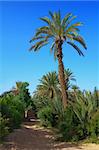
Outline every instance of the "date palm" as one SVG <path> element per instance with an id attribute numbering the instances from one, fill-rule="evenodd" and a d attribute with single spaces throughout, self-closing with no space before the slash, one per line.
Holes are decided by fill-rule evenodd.
<path id="1" fill-rule="evenodd" d="M 36 94 L 37 94 L 44 97 L 44 96 L 47 97 L 51 98 L 52 99 L 56 97 L 60 90 L 59 89 L 59 85 L 58 76 L 56 72 L 55 71 L 53 72 L 49 72 L 48 74 L 44 75 L 43 76 L 40 80 L 40 83 L 37 87 L 37 89 Z"/>
<path id="2" fill-rule="evenodd" d="M 64 72 L 65 76 L 66 88 L 66 92 L 71 86 L 70 82 L 72 81 L 76 81 L 75 77 L 74 76 L 72 71 L 68 68 L 69 69 L 65 69 Z"/>
<path id="3" fill-rule="evenodd" d="M 88 136 L 89 133 L 90 135 L 92 131 L 94 131 L 93 133 L 97 132 L 96 134 L 98 133 L 99 135 L 99 106 L 97 106 L 97 98 L 95 94 L 94 96 L 95 92 L 94 94 L 89 91 L 80 92 L 82 91 L 78 92 L 76 92 L 74 98 L 73 96 L 74 101 L 71 101 L 69 102 L 71 105 L 75 114 L 79 120 L 82 128 L 83 130 L 83 132 L 84 136 Z M 99 98 L 98 99 L 99 101 Z M 95 125 L 96 124 L 98 125 Z"/>
<path id="4" fill-rule="evenodd" d="M 29 41 L 34 43 L 30 49 L 31 50 L 37 51 L 42 47 L 50 43 L 52 43 L 50 50 L 52 52 L 54 52 L 54 57 L 58 60 L 59 68 L 59 81 L 61 86 L 62 96 L 63 104 L 65 108 L 67 104 L 66 86 L 65 83 L 64 67 L 62 59 L 63 57 L 62 47 L 63 43 L 66 43 L 73 47 L 78 53 L 80 55 L 84 56 L 82 52 L 78 46 L 74 43 L 75 41 L 78 42 L 86 49 L 86 45 L 83 38 L 79 35 L 79 28 L 77 27 L 84 25 L 80 22 L 78 22 L 71 24 L 71 22 L 77 17 L 75 16 L 74 16 L 70 13 L 66 14 L 66 15 L 63 19 L 61 16 L 60 11 L 58 12 L 54 12 L 56 13 L 49 12 L 50 18 L 46 17 L 39 18 L 47 25 L 41 27 L 37 29 L 35 34 L 33 38 Z"/>

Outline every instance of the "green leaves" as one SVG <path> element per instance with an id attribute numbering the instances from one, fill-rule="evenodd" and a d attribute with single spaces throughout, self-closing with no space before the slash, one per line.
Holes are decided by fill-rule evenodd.
<path id="1" fill-rule="evenodd" d="M 65 69 L 64 71 L 65 77 L 66 87 L 67 91 L 71 85 L 70 82 L 72 81 L 76 81 L 75 77 L 73 76 L 73 72 L 68 68 L 69 69 Z"/>
<path id="2" fill-rule="evenodd" d="M 55 47 L 55 42 L 53 42 L 50 48 L 50 52 L 52 52 Z"/>
<path id="3" fill-rule="evenodd" d="M 53 24 L 58 27 L 61 25 L 61 15 L 59 10 L 57 13 L 52 13 L 50 10 L 49 13 L 51 17 Z"/>
<path id="4" fill-rule="evenodd" d="M 85 134 L 87 134 L 83 136 L 90 136 L 92 133 L 92 136 L 95 132 L 96 135 L 99 134 L 98 132 L 99 128 L 99 110 L 96 103 L 97 103 L 96 97 L 95 97 L 94 93 L 92 93 L 89 91 L 85 91 L 83 92 L 79 91 L 75 91 L 75 94 L 73 98 L 74 98 L 74 102 L 70 101 L 70 103 L 72 107 L 75 114 L 79 120 L 80 122 L 80 126 L 81 126 L 83 130 L 83 134 Z M 84 131 L 88 131 L 86 132 L 84 133 Z"/>
<path id="5" fill-rule="evenodd" d="M 70 13 L 66 14 L 67 15 L 63 18 L 62 19 L 60 11 L 52 13 L 50 10 L 49 13 L 50 17 L 41 17 L 40 20 L 42 20 L 46 25 L 41 27 L 37 29 L 35 34 L 33 38 L 30 40 L 30 44 L 32 42 L 38 41 L 28 50 L 32 51 L 31 50 L 37 51 L 38 50 L 49 43 L 49 42 L 53 42 L 52 43 L 50 50 L 52 52 L 53 52 L 55 60 L 57 57 L 57 49 L 58 45 L 57 45 L 56 41 L 62 40 L 62 43 L 66 42 L 74 48 L 79 54 L 80 55 L 84 56 L 84 54 L 82 52 L 74 42 L 79 42 L 86 50 L 87 48 L 86 44 L 84 40 L 79 34 L 79 27 L 83 25 L 83 23 L 79 22 L 73 23 L 72 25 L 72 21 L 77 17 L 72 15 L 74 14 Z"/>
<path id="6" fill-rule="evenodd" d="M 86 44 L 84 40 L 81 36 L 77 35 L 79 36 L 74 36 L 73 38 L 74 40 L 79 42 L 85 49 L 87 49 Z"/>
<path id="7" fill-rule="evenodd" d="M 73 47 L 75 50 L 76 48 L 76 50 L 81 57 L 81 55 L 84 56 L 84 55 L 80 49 L 73 43 L 71 42 L 66 42 Z"/>
<path id="8" fill-rule="evenodd" d="M 65 28 L 67 34 L 68 33 L 74 31 L 78 31 L 80 30 L 76 27 L 84 25 L 80 22 L 77 22 L 77 23 L 70 25 L 66 30 Z"/>
<path id="9" fill-rule="evenodd" d="M 45 75 L 41 78 L 40 83 L 37 87 L 37 91 L 38 95 L 44 95 L 42 96 L 46 95 L 47 97 L 54 98 L 56 96 L 56 92 L 59 91 L 59 87 L 58 76 L 56 72 L 49 72 L 49 73 Z"/>
<path id="10" fill-rule="evenodd" d="M 65 24 L 69 19 L 72 15 L 72 13 L 67 13 L 69 14 L 65 14 L 67 15 L 62 19 L 61 24 L 61 26 L 65 26 Z"/>
<path id="11" fill-rule="evenodd" d="M 48 41 L 46 40 L 42 40 L 38 42 L 36 42 L 36 44 L 31 47 L 30 50 L 30 52 L 33 48 L 34 50 L 35 51 L 36 51 L 40 49 L 42 47 L 48 44 Z"/>
<path id="12" fill-rule="evenodd" d="M 47 17 L 41 17 L 40 20 L 41 20 L 48 24 L 49 26 L 51 23 L 51 22 L 49 18 Z"/>

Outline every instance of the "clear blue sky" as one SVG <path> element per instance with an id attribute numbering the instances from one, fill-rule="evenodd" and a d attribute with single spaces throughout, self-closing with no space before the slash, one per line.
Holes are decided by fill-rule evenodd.
<path id="1" fill-rule="evenodd" d="M 0 2 L 0 93 L 5 92 L 3 91 L 9 90 L 14 86 L 16 81 L 26 81 L 30 83 L 30 90 L 32 93 L 35 89 L 39 79 L 46 73 L 51 71 L 58 70 L 58 63 L 54 61 L 54 57 L 50 53 L 49 48 L 50 50 L 50 45 L 46 46 L 36 53 L 28 51 L 30 45 L 29 41 L 34 34 L 36 28 L 44 24 L 39 20 L 39 16 L 40 17 L 48 15 L 48 11 L 51 10 L 51 12 L 61 10 L 62 16 L 69 12 L 71 12 L 79 17 L 75 21 L 80 21 L 84 23 L 84 26 L 80 28 L 82 36 L 85 37 L 86 42 L 88 47 L 87 51 L 84 50 L 85 57 L 80 57 L 73 48 L 65 45 L 63 48 L 64 58 L 64 62 L 65 68 L 69 68 L 73 71 L 75 76 L 77 80 L 77 84 L 81 89 L 85 89 L 92 90 L 96 85 L 99 89 L 99 31 L 99 2 L 60 2 L 52 2 Z"/>

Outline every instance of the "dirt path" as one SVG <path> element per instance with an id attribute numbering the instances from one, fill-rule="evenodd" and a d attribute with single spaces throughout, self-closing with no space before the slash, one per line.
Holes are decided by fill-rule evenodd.
<path id="1" fill-rule="evenodd" d="M 16 130 L 7 137 L 6 142 L 3 146 L 0 147 L 0 150 L 99 150 L 99 145 L 92 144 L 84 145 L 71 144 L 56 142 L 54 141 L 54 137 L 52 132 L 46 129 L 42 128 L 39 127 L 37 121 L 33 121 L 35 122 L 24 123 L 22 126 L 22 128 Z"/>

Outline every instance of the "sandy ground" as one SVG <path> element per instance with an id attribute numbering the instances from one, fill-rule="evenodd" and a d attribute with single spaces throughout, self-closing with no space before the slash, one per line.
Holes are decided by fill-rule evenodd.
<path id="1" fill-rule="evenodd" d="M 22 128 L 16 130 L 7 137 L 6 140 L 5 144 L 0 146 L 0 150 L 99 150 L 99 145 L 93 144 L 80 145 L 78 144 L 69 144 L 65 142 L 59 143 L 61 142 L 55 142 L 54 137 L 52 131 L 48 130 L 38 126 L 38 122 L 36 121 L 32 122 L 24 123 L 22 126 Z"/>

